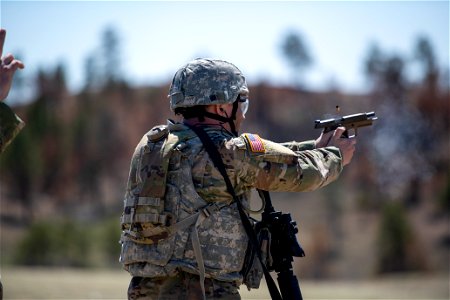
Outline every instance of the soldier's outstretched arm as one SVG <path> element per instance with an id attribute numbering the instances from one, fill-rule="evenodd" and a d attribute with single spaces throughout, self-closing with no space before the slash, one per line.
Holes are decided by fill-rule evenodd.
<path id="1" fill-rule="evenodd" d="M 355 136 L 350 137 L 342 138 L 342 136 L 347 129 L 344 127 L 339 127 L 334 130 L 324 133 L 323 131 L 320 136 L 315 140 L 308 141 L 302 142 L 292 142 L 282 143 L 280 144 L 296 152 L 300 151 L 317 149 L 322 148 L 329 146 L 333 146 L 338 148 L 341 152 L 341 156 L 343 157 L 343 166 L 344 166 L 350 163 L 352 159 L 355 150 L 356 138 Z"/>
<path id="2" fill-rule="evenodd" d="M 311 191 L 326 185 L 338 178 L 343 166 L 341 153 L 339 149 L 334 146 L 317 149 L 298 151 L 294 151 L 280 144 L 259 138 L 259 136 L 251 134 L 243 134 L 243 135 L 230 141 L 228 147 L 234 149 L 236 168 L 239 172 L 238 177 L 243 181 L 245 185 L 269 191 Z"/>

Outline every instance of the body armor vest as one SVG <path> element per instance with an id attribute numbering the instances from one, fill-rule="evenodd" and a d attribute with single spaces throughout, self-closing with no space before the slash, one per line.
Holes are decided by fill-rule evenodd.
<path id="1" fill-rule="evenodd" d="M 242 281 L 240 273 L 243 265 L 248 239 L 235 204 L 230 196 L 230 203 L 208 202 L 201 198 L 197 192 L 193 180 L 192 167 L 198 157 L 205 159 L 206 154 L 200 141 L 194 132 L 179 124 L 169 124 L 169 127 L 163 126 L 155 127 L 145 135 L 137 147 L 133 156 L 121 222 L 122 226 L 122 248 L 120 260 L 131 275 L 151 277 L 166 275 L 177 269 L 225 281 Z M 218 176 L 217 181 L 224 180 Z M 244 195 L 242 201 L 247 202 Z"/>

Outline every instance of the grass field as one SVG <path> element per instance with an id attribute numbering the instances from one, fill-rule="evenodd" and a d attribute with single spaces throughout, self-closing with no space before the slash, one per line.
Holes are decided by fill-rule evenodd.
<path id="1" fill-rule="evenodd" d="M 126 299 L 126 291 L 130 277 L 126 272 L 119 270 L 88 270 L 54 269 L 7 268 L 2 270 L 2 279 L 4 290 L 4 299 Z M 358 281 L 314 281 L 306 280 L 301 283 L 302 292 L 305 299 L 449 299 L 449 279 L 448 274 L 434 275 L 415 275 Z M 263 287 L 259 289 L 248 292 L 244 285 L 241 289 L 241 295 L 243 299 L 270 299 L 267 288 Z"/>

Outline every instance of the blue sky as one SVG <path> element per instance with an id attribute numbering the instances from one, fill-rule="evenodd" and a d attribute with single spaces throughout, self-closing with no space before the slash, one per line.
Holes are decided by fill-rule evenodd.
<path id="1" fill-rule="evenodd" d="M 151 84 L 168 83 L 177 69 L 192 58 L 203 56 L 219 58 L 231 61 L 242 70 L 251 84 L 263 79 L 278 83 L 289 83 L 291 79 L 289 71 L 280 51 L 280 44 L 287 31 L 294 30 L 301 34 L 315 62 L 305 73 L 305 80 L 309 87 L 318 89 L 325 88 L 332 82 L 347 91 L 363 91 L 366 83 L 362 69 L 362 64 L 371 43 L 377 43 L 382 50 L 389 54 L 396 53 L 411 57 L 415 39 L 421 34 L 429 37 L 441 66 L 449 66 L 449 1 L 279 1 L 126 1 L 7 1 L 1 0 L 1 26 L 8 31 L 4 52 L 21 53 L 26 66 L 25 75 L 33 76 L 38 67 L 55 67 L 58 62 L 63 62 L 67 68 L 69 85 L 73 91 L 82 85 L 84 62 L 87 56 L 100 45 L 100 36 L 106 26 L 112 26 L 118 31 L 121 41 L 121 68 L 125 73 L 128 80 L 134 84 Z"/>

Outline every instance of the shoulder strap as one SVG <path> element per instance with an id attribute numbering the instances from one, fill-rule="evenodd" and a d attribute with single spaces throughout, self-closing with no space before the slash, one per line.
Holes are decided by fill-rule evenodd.
<path id="1" fill-rule="evenodd" d="M 223 177 L 227 187 L 227 191 L 231 194 L 234 200 L 237 204 L 238 209 L 243 225 L 248 236 L 256 251 L 257 256 L 261 263 L 266 280 L 269 291 L 272 299 L 277 300 L 282 300 L 281 295 L 262 258 L 261 249 L 260 249 L 256 234 L 250 221 L 244 209 L 240 200 L 235 193 L 233 186 L 226 172 L 226 169 L 219 152 L 205 131 L 201 127 L 188 125 L 187 126 L 197 134 L 214 164 Z"/>

